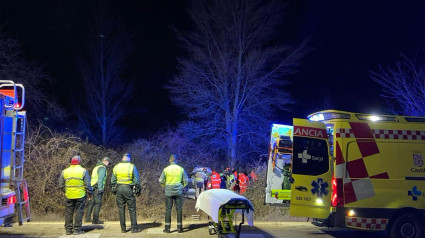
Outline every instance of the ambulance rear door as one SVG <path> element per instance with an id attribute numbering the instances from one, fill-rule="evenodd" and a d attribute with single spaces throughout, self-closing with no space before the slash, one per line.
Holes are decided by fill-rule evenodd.
<path id="1" fill-rule="evenodd" d="M 291 173 L 292 173 L 290 216 L 318 218 L 324 219 L 329 216 L 331 201 L 331 180 L 332 176 L 331 161 L 327 131 L 324 123 L 310 121 L 303 119 L 293 118 L 294 125 L 293 132 L 293 153 Z"/>

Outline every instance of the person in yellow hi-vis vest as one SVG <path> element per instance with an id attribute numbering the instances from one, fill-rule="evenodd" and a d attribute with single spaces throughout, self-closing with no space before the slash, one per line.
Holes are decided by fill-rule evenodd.
<path id="1" fill-rule="evenodd" d="M 80 164 L 81 158 L 77 155 L 72 157 L 70 166 L 62 171 L 59 180 L 59 187 L 65 190 L 66 201 L 65 202 L 66 207 L 65 216 L 65 226 L 66 234 L 69 235 L 73 234 L 76 235 L 84 234 L 84 231 L 81 230 L 82 225 L 82 221 L 84 213 L 84 206 L 86 198 L 86 193 L 90 197 L 92 193 L 92 189 L 89 174 L 87 170 L 83 168 Z M 75 211 L 75 220 L 73 223 L 73 217 Z"/>
<path id="2" fill-rule="evenodd" d="M 182 189 L 187 185 L 188 179 L 186 174 L 183 168 L 177 165 L 177 155 L 171 155 L 169 159 L 170 164 L 163 170 L 159 179 L 161 185 L 165 186 L 165 204 L 166 208 L 165 221 L 165 229 L 162 231 L 165 233 L 170 233 L 171 223 L 171 214 L 173 203 L 174 202 L 176 207 L 177 215 L 177 225 L 178 233 L 183 233 L 182 222 L 182 216 L 183 194 Z"/>
<path id="3" fill-rule="evenodd" d="M 127 204 L 129 212 L 131 223 L 131 232 L 134 233 L 141 232 L 137 226 L 136 205 L 136 196 L 139 196 L 141 191 L 140 186 L 139 175 L 136 166 L 130 163 L 131 154 L 125 153 L 123 157 L 121 162 L 116 165 L 113 169 L 113 173 L 111 177 L 112 192 L 116 195 L 116 200 L 119 211 L 120 219 L 121 232 L 123 233 L 127 232 L 126 228 L 125 213 L 125 207 Z"/>
<path id="4" fill-rule="evenodd" d="M 99 160 L 92 172 L 91 181 L 91 185 L 93 188 L 93 199 L 90 200 L 87 207 L 85 221 L 88 222 L 92 222 L 92 224 L 104 224 L 104 222 L 99 220 L 99 216 L 100 210 L 102 203 L 102 199 L 107 176 L 107 171 L 106 167 L 108 167 L 112 160 L 108 157 L 104 157 L 101 162 Z M 93 220 L 90 218 L 93 210 Z"/>

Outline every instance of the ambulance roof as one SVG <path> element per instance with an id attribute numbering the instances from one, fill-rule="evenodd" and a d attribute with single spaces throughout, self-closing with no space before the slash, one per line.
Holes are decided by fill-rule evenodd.
<path id="1" fill-rule="evenodd" d="M 391 122 L 397 122 L 420 123 L 425 123 L 425 117 L 404 116 L 392 115 L 379 115 L 359 113 L 350 112 L 335 110 L 325 110 L 317 112 L 310 114 L 307 118 L 311 121 L 331 121 L 329 120 L 336 121 L 370 121 Z"/>

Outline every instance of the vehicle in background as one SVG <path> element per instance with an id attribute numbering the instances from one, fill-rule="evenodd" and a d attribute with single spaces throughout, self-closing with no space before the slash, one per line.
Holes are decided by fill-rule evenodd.
<path id="1" fill-rule="evenodd" d="M 200 172 L 204 172 L 204 169 L 207 171 L 205 172 L 207 176 L 211 176 L 212 171 L 211 168 L 207 167 L 197 166 L 191 171 L 188 176 L 188 183 L 184 189 L 183 192 L 183 196 L 189 199 L 197 200 L 195 199 L 197 198 L 196 193 L 197 188 L 196 185 L 196 178 L 195 180 L 196 173 Z M 205 183 L 207 182 L 206 180 Z"/>
<path id="2" fill-rule="evenodd" d="M 293 149 L 291 169 L 291 191 L 290 216 L 316 218 L 316 224 L 332 227 L 348 227 L 362 229 L 387 231 L 391 237 L 409 237 L 414 238 L 425 237 L 424 223 L 425 219 L 425 169 L 423 157 L 425 153 L 425 117 L 382 115 L 375 115 L 331 110 L 327 110 L 308 115 L 309 120 L 293 118 Z"/>
<path id="3" fill-rule="evenodd" d="M 23 176 L 24 168 L 24 152 L 25 138 L 26 112 L 22 110 L 24 106 L 25 98 L 25 90 L 24 86 L 20 84 L 16 84 L 12 81 L 8 81 L 0 80 L 0 137 L 1 141 L 0 146 L 1 153 L 0 154 L 0 180 L 1 178 L 0 193 L 1 204 L 0 209 L 0 225 L 11 226 L 15 215 L 15 207 L 18 217 L 19 226 L 25 221 L 30 221 L 30 211 L 29 198 L 27 184 Z"/>
<path id="4" fill-rule="evenodd" d="M 269 146 L 268 158 L 267 177 L 266 189 L 265 204 L 272 204 L 289 205 L 291 197 L 290 182 L 290 175 L 292 151 L 292 135 L 293 127 L 288 125 L 273 124 L 271 130 L 271 134 Z"/>

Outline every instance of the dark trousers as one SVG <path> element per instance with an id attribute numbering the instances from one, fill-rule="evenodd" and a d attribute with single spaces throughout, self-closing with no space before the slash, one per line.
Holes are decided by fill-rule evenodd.
<path id="1" fill-rule="evenodd" d="M 88 207 L 87 205 L 85 220 L 87 221 L 91 220 L 91 215 L 93 210 L 93 222 L 94 221 L 99 221 L 99 216 L 100 210 L 102 203 L 102 195 L 98 195 L 98 189 L 96 186 L 93 191 L 93 197 L 88 203 Z"/>
<path id="2" fill-rule="evenodd" d="M 126 205 L 128 206 L 129 214 L 130 214 L 131 226 L 132 230 L 137 228 L 136 206 L 136 199 L 134 195 L 133 194 L 133 190 L 131 186 L 129 185 L 118 185 L 117 189 L 116 198 L 117 206 L 119 210 L 120 220 L 121 230 L 126 230 L 125 209 Z"/>
<path id="3" fill-rule="evenodd" d="M 171 225 L 171 215 L 173 204 L 174 202 L 175 204 L 177 215 L 177 227 L 178 229 L 182 228 L 182 210 L 183 202 L 182 195 L 177 195 L 175 196 L 165 196 L 165 204 L 166 208 L 165 221 L 165 227 L 166 229 L 170 229 Z"/>
<path id="4" fill-rule="evenodd" d="M 81 197 L 83 198 L 75 199 L 66 199 L 65 202 L 66 209 L 65 214 L 65 230 L 68 232 L 76 231 L 80 229 L 81 229 L 83 216 L 84 214 L 84 206 L 86 197 Z M 75 213 L 75 221 L 74 218 L 74 211 Z"/>

